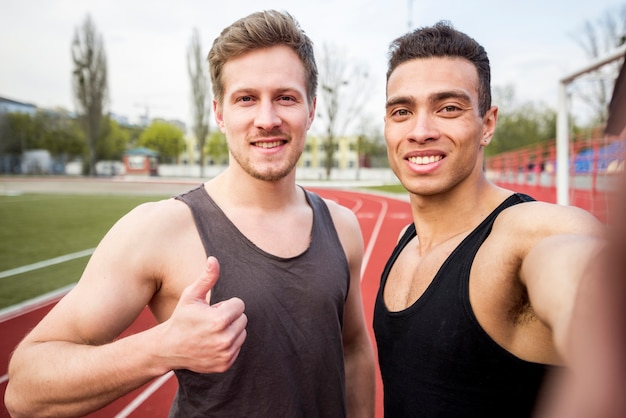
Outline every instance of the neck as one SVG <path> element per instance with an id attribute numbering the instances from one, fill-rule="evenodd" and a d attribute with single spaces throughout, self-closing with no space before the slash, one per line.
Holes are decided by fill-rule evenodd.
<path id="1" fill-rule="evenodd" d="M 426 253 L 431 249 L 442 243 L 460 235 L 469 232 L 478 226 L 504 199 L 510 192 L 492 185 L 487 181 L 470 190 L 456 189 L 445 194 L 429 196 L 410 195 L 410 199 L 413 218 L 419 242 L 420 252 Z"/>
<path id="2" fill-rule="evenodd" d="M 287 176 L 280 180 L 276 181 L 266 181 L 254 178 L 246 174 L 241 176 L 230 167 L 205 184 L 207 190 L 216 202 L 228 203 L 229 206 L 254 207 L 261 209 L 272 210 L 284 207 L 297 201 L 299 196 L 299 189 L 295 183 L 295 170 Z"/>

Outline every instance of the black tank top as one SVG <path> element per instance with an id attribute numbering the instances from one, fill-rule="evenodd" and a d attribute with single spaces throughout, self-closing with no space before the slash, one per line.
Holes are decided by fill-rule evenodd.
<path id="1" fill-rule="evenodd" d="M 394 250 L 383 272 L 380 286 L 375 303 L 374 328 L 383 383 L 385 416 L 390 418 L 413 417 L 483 417 L 530 417 L 540 387 L 548 367 L 519 359 L 498 345 L 482 328 L 474 315 L 469 299 L 469 273 L 476 253 L 487 237 L 498 214 L 506 208 L 533 199 L 526 195 L 514 194 L 508 198 L 462 241 L 446 260 L 423 295 L 411 306 L 399 312 L 388 312 L 383 300 L 383 291 L 391 268 L 401 251 L 417 233 L 412 223 Z"/>
<path id="2" fill-rule="evenodd" d="M 286 259 L 264 252 L 245 237 L 201 187 L 176 197 L 190 207 L 207 254 L 219 258 L 221 275 L 211 294 L 211 303 L 237 296 L 244 301 L 248 318 L 247 338 L 234 365 L 223 374 L 200 374 L 185 370 L 176 370 L 179 388 L 170 412 L 170 417 L 188 418 L 195 417 L 342 417 L 346 415 L 342 332 L 344 307 L 349 287 L 349 267 L 327 206 L 318 195 L 305 191 L 307 200 L 313 211 L 313 222 L 310 245 L 301 255 Z"/>

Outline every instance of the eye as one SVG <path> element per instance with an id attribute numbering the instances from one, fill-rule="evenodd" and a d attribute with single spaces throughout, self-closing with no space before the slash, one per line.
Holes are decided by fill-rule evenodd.
<path id="1" fill-rule="evenodd" d="M 292 96 L 286 95 L 282 95 L 278 97 L 278 101 L 284 104 L 288 104 L 295 103 L 296 101 L 296 99 Z"/>
<path id="2" fill-rule="evenodd" d="M 234 103 L 241 105 L 251 105 L 255 101 L 255 97 L 251 95 L 243 95 L 239 96 L 234 96 Z"/>
<path id="3" fill-rule="evenodd" d="M 412 114 L 411 113 L 408 109 L 404 108 L 397 108 L 399 109 L 390 110 L 389 115 L 392 118 L 397 120 L 401 120 L 406 118 L 410 116 Z"/>
<path id="4" fill-rule="evenodd" d="M 440 108 L 437 113 L 441 116 L 446 117 L 455 117 L 460 116 L 465 110 L 469 110 L 463 108 L 456 105 L 445 105 Z"/>

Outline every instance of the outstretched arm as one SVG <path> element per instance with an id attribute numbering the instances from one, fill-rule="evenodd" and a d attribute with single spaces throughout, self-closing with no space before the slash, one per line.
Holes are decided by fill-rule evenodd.
<path id="1" fill-rule="evenodd" d="M 583 283 L 586 279 L 590 268 L 601 250 L 605 245 L 605 240 L 600 236 L 577 234 L 562 234 L 545 238 L 536 244 L 529 252 L 522 265 L 521 276 L 528 289 L 529 296 L 534 310 L 540 319 L 550 327 L 556 348 L 566 364 L 570 361 L 572 348 L 570 342 L 570 335 L 574 322 L 574 310 L 581 301 L 581 293 L 584 289 Z"/>
<path id="2" fill-rule="evenodd" d="M 568 371 L 554 378 L 544 391 L 542 402 L 536 416 L 540 418 L 557 417 L 582 418 L 589 417 L 618 418 L 626 416 L 626 398 L 623 393 L 626 382 L 626 216 L 626 188 L 626 177 L 622 175 L 617 203 L 611 212 L 616 218 L 609 223 L 607 244 L 598 243 L 599 250 L 595 256 L 587 259 L 585 267 L 576 273 L 581 274 L 569 325 L 563 343 L 568 351 Z"/>
<path id="3" fill-rule="evenodd" d="M 626 416 L 626 399 L 623 392 L 626 381 L 626 288 L 624 261 L 626 247 L 622 247 L 620 259 L 613 258 L 614 248 L 604 247 L 582 272 L 574 305 L 572 309 L 571 320 L 563 342 L 568 355 L 567 370 L 552 377 L 545 389 L 536 417 L 541 418 L 557 417 L 580 418 L 592 417 L 619 418 Z"/>

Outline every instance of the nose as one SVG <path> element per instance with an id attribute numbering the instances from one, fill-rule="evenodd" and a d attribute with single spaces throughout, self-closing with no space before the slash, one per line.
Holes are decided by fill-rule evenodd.
<path id="1" fill-rule="evenodd" d="M 267 130 L 271 130 L 281 125 L 282 119 L 280 118 L 275 105 L 272 101 L 267 100 L 265 101 L 261 101 L 258 105 L 254 123 L 257 128 Z"/>
<path id="2" fill-rule="evenodd" d="M 434 117 L 426 112 L 418 112 L 413 119 L 413 124 L 407 135 L 407 139 L 414 142 L 423 143 L 437 139 L 440 137 L 440 133 L 437 127 L 436 121 Z"/>

